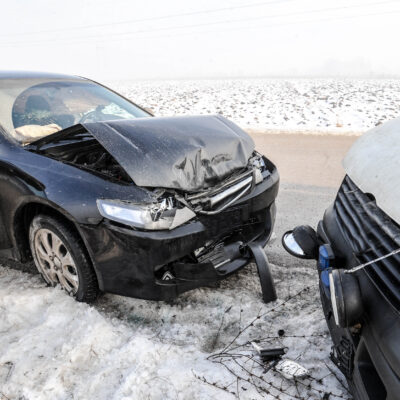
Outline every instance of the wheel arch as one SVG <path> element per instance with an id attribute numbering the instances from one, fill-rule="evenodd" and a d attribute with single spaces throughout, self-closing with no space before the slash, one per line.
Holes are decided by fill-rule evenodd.
<path id="1" fill-rule="evenodd" d="M 55 218 L 65 224 L 82 240 L 83 246 L 86 252 L 97 277 L 99 286 L 101 287 L 102 283 L 86 240 L 80 229 L 78 224 L 74 220 L 66 211 L 55 206 L 36 199 L 31 201 L 26 202 L 17 209 L 14 215 L 12 228 L 14 245 L 16 256 L 17 259 L 22 262 L 27 262 L 32 260 L 32 256 L 29 243 L 29 228 L 31 223 L 35 216 L 42 214 Z"/>

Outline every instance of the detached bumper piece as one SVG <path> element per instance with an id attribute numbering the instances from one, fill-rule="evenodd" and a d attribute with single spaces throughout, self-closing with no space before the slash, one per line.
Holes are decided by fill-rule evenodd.
<path id="1" fill-rule="evenodd" d="M 258 271 L 261 285 L 263 300 L 266 304 L 267 303 L 274 301 L 277 299 L 276 291 L 272 275 L 267 257 L 263 248 L 260 243 L 254 242 L 249 244 L 249 248 L 254 258 Z"/>

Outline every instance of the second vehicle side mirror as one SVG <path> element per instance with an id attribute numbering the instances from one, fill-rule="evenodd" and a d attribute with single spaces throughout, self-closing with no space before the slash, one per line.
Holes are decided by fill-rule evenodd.
<path id="1" fill-rule="evenodd" d="M 282 244 L 286 251 L 290 254 L 298 258 L 309 259 L 318 259 L 318 254 L 319 242 L 318 237 L 315 231 L 311 226 L 302 225 L 297 227 L 292 230 L 285 233 L 282 237 Z"/>

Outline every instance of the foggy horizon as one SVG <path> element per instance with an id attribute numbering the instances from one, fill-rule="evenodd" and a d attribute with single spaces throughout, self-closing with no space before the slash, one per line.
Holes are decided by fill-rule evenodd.
<path id="1" fill-rule="evenodd" d="M 400 2 L 395 0 L 345 1 L 328 0 L 322 3 L 316 0 L 273 0 L 261 1 L 225 0 L 217 4 L 210 0 L 202 2 L 175 0 L 164 2 L 156 0 L 143 3 L 120 0 L 113 1 L 73 0 L 67 3 L 55 3 L 49 0 L 22 0 L 11 7 L 4 9 L 0 18 L 0 47 L 2 54 L 2 69 L 35 70 L 81 75 L 100 80 L 230 79 L 345 78 L 399 78 L 400 58 L 392 40 L 400 35 L 399 21 Z"/>

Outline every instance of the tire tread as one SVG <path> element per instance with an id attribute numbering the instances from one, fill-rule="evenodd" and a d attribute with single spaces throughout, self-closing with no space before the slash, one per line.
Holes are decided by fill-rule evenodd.
<path id="1" fill-rule="evenodd" d="M 82 238 L 69 226 L 62 219 L 52 215 L 42 214 L 38 214 L 33 219 L 31 223 L 29 239 L 32 252 L 31 233 L 33 226 L 38 225 L 48 228 L 54 227 L 56 230 L 56 235 L 58 230 L 67 240 L 67 245 L 71 248 L 73 257 L 81 274 L 81 278 L 80 285 L 84 285 L 83 290 L 78 289 L 77 295 L 73 295 L 77 301 L 89 303 L 95 300 L 99 293 L 98 281 L 86 248 Z"/>

